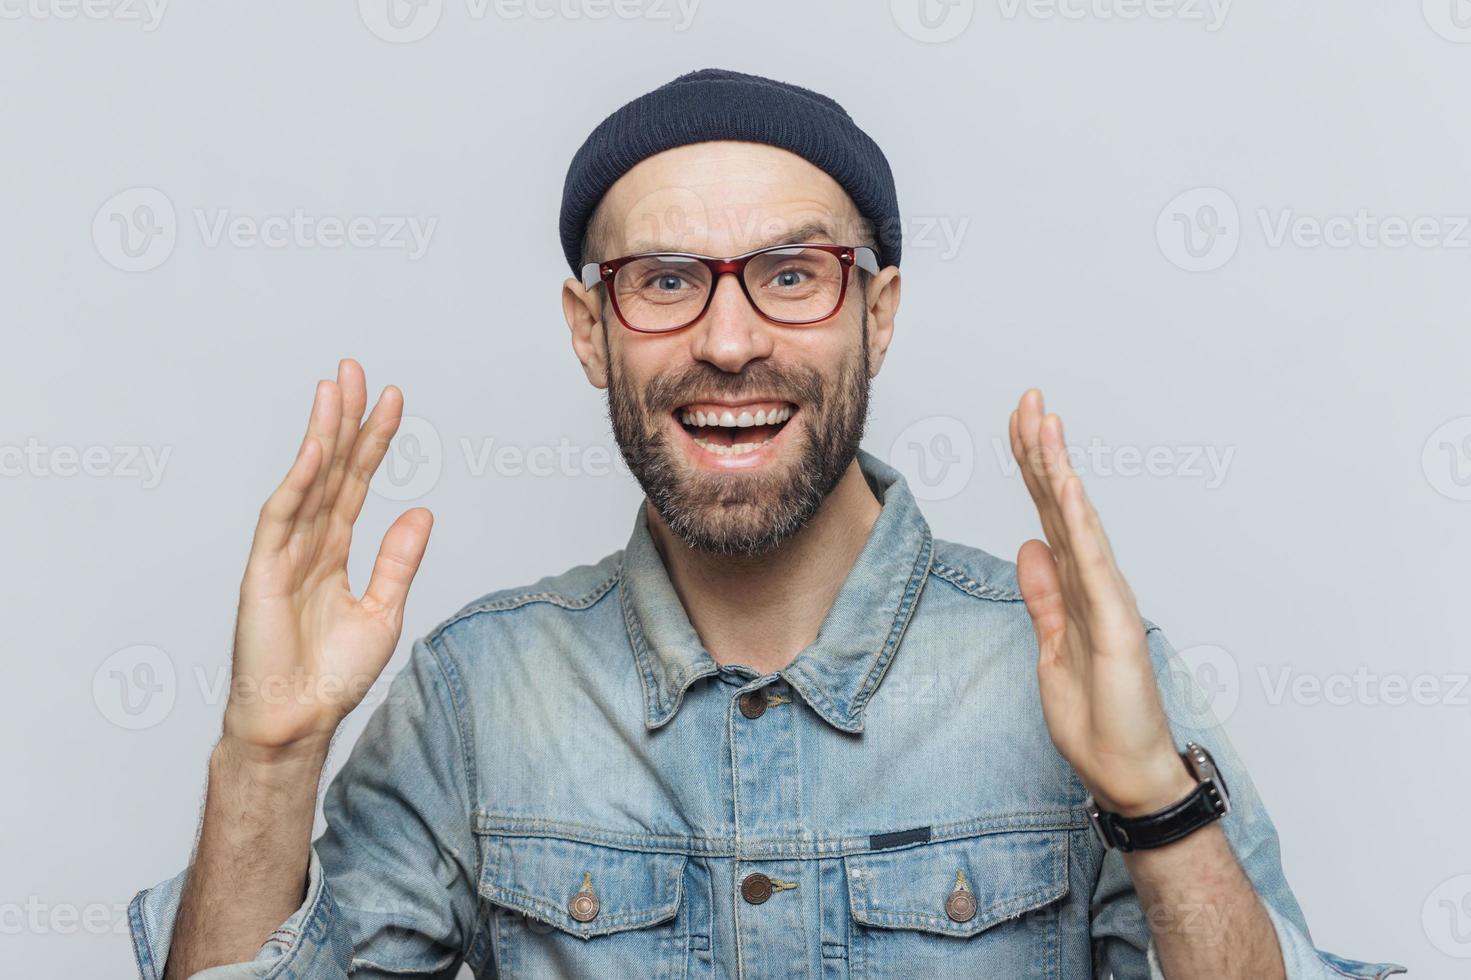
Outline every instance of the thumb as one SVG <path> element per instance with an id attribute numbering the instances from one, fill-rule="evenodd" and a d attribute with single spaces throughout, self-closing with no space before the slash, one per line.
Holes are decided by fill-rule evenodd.
<path id="1" fill-rule="evenodd" d="M 387 530 L 375 561 L 370 580 L 363 597 L 364 603 L 373 606 L 386 613 L 395 625 L 400 622 L 408 591 L 425 552 L 433 521 L 432 513 L 424 508 L 414 508 L 401 515 Z"/>
<path id="2" fill-rule="evenodd" d="M 1044 652 L 1060 638 L 1066 627 L 1066 611 L 1055 557 L 1047 543 L 1037 539 L 1030 539 L 1021 546 L 1017 559 L 1017 579 L 1028 612 L 1032 620 L 1040 648 Z"/>

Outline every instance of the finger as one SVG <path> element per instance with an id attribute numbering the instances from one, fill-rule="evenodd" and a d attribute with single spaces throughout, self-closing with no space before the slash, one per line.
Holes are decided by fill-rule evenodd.
<path id="1" fill-rule="evenodd" d="M 1062 513 L 1067 527 L 1075 573 L 1084 596 L 1094 605 L 1118 599 L 1116 570 L 1101 533 L 1101 524 L 1095 523 L 1089 514 L 1091 509 L 1080 478 L 1073 474 L 1065 481 L 1060 491 Z"/>
<path id="2" fill-rule="evenodd" d="M 1062 421 L 1054 412 L 1043 416 L 1038 424 L 1039 454 L 1043 461 L 1044 474 L 1043 479 L 1054 525 L 1058 533 L 1058 539 L 1048 538 L 1064 564 L 1072 559 L 1073 546 L 1070 533 L 1062 513 L 1062 489 L 1068 479 L 1074 474 L 1063 438 Z"/>
<path id="3" fill-rule="evenodd" d="M 308 434 L 299 448 L 297 455 L 282 482 L 262 506 L 252 543 L 250 554 L 252 560 L 272 554 L 280 550 L 288 539 L 297 513 L 316 476 L 322 460 L 321 444 Z"/>
<path id="4" fill-rule="evenodd" d="M 424 508 L 413 508 L 400 516 L 386 532 L 376 560 L 370 580 L 362 602 L 389 620 L 396 628 L 400 623 L 409 588 L 418 569 L 426 548 L 433 521 L 431 512 Z"/>
<path id="5" fill-rule="evenodd" d="M 301 514 L 305 500 L 320 474 L 322 457 L 326 456 L 318 436 L 325 425 L 325 415 L 327 411 L 325 382 L 319 382 L 315 390 L 306 430 L 296 458 L 286 477 L 262 507 L 262 521 L 258 525 L 258 534 L 265 523 L 265 538 L 260 542 L 262 552 L 269 552 L 279 548 L 290 534 Z M 309 465 L 309 472 L 300 469 Z"/>
<path id="6" fill-rule="evenodd" d="M 1037 636 L 1041 656 L 1046 659 L 1067 646 L 1062 642 L 1067 626 L 1067 613 L 1055 557 L 1046 544 L 1038 539 L 1030 539 L 1021 546 L 1017 559 L 1017 572 L 1018 584 Z"/>
<path id="7" fill-rule="evenodd" d="M 1060 560 L 1066 560 L 1065 530 L 1054 496 L 1044 456 L 1040 433 L 1043 405 L 1041 392 L 1034 388 L 1024 392 L 1016 414 L 1020 456 L 1019 460 L 1029 492 L 1034 500 L 1045 535 L 1055 549 Z"/>
<path id="8" fill-rule="evenodd" d="M 333 507 L 333 517 L 350 528 L 360 514 L 372 478 L 382 461 L 402 419 L 403 395 L 397 387 L 391 385 L 385 388 L 357 437 L 353 454 Z"/>
<path id="9" fill-rule="evenodd" d="M 1075 566 L 1081 590 L 1098 613 L 1108 618 L 1119 617 L 1131 622 L 1137 611 L 1132 591 L 1117 564 L 1106 533 L 1096 510 L 1087 496 L 1080 479 L 1074 475 L 1064 489 L 1063 511 L 1075 543 Z"/>
<path id="10" fill-rule="evenodd" d="M 331 466 L 325 485 L 324 507 L 319 513 L 319 519 L 330 513 L 342 483 L 358 434 L 366 401 L 365 373 L 357 361 L 345 357 L 339 363 L 337 381 L 342 397 L 342 409 Z"/>
<path id="11" fill-rule="evenodd" d="M 1036 416 L 1029 406 L 1029 402 L 1035 389 L 1029 389 L 1022 397 L 1010 418 L 1009 427 L 1013 454 L 1017 461 L 1027 488 L 1035 503 L 1040 503 L 1043 490 L 1039 482 L 1042 476 L 1038 466 L 1039 458 L 1031 447 L 1036 441 L 1027 437 L 1034 429 Z"/>
<path id="12" fill-rule="evenodd" d="M 334 453 L 341 412 L 341 390 L 333 381 L 323 380 L 318 382 L 317 395 L 317 406 L 314 410 L 310 426 L 310 434 L 321 442 L 324 461 L 330 461 Z M 298 513 L 297 526 L 314 521 L 324 499 L 326 482 L 331 465 L 324 465 L 319 468 Z"/>
<path id="13" fill-rule="evenodd" d="M 1075 475 L 1070 461 L 1063 435 L 1062 419 L 1055 412 L 1043 416 L 1039 423 L 1039 437 L 1041 444 L 1041 454 L 1044 460 L 1045 472 L 1052 498 L 1060 507 L 1062 487 L 1069 477 Z"/>

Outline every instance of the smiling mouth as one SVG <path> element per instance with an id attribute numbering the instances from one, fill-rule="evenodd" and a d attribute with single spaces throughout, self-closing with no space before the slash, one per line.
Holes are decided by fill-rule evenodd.
<path id="1" fill-rule="evenodd" d="M 697 402 L 681 406 L 674 411 L 674 417 L 697 445 L 709 452 L 723 456 L 739 456 L 756 451 L 776 437 L 798 410 L 791 402 L 772 400 L 731 405 Z"/>

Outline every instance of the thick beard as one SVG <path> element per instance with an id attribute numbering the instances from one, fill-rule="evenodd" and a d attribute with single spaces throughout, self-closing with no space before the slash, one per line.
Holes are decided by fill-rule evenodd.
<path id="1" fill-rule="evenodd" d="M 739 374 L 729 374 L 699 362 L 680 374 L 655 378 L 640 397 L 611 362 L 607 410 L 622 455 L 661 519 L 689 548 L 725 556 L 755 557 L 768 553 L 806 526 L 856 457 L 867 419 L 869 404 L 869 353 L 866 323 L 860 327 L 860 350 L 848 359 L 830 385 L 814 370 L 780 369 L 766 361 L 755 361 Z M 804 438 L 801 456 L 782 473 L 683 473 L 664 426 L 675 408 L 695 400 L 714 397 L 741 398 L 755 393 L 800 404 Z"/>

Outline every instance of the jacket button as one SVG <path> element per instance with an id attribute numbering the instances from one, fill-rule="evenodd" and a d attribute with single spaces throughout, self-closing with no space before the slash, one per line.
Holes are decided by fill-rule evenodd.
<path id="1" fill-rule="evenodd" d="M 585 873 L 583 884 L 579 891 L 575 893 L 568 903 L 568 911 L 574 920 L 585 923 L 595 918 L 598 913 L 600 906 L 599 901 L 592 889 L 590 874 Z"/>
<path id="2" fill-rule="evenodd" d="M 946 913 L 951 920 L 960 923 L 970 921 L 975 916 L 977 909 L 976 898 L 966 882 L 963 871 L 957 873 L 957 879 L 955 887 L 946 900 L 945 905 Z"/>
<path id="3" fill-rule="evenodd" d="M 758 872 L 747 875 L 742 881 L 741 890 L 743 898 L 750 904 L 761 904 L 769 898 L 772 892 L 772 884 L 770 879 L 767 875 Z"/>
<path id="4" fill-rule="evenodd" d="M 767 707 L 767 697 L 764 689 L 749 691 L 739 697 L 739 707 L 742 714 L 749 719 L 759 718 L 765 711 Z"/>

